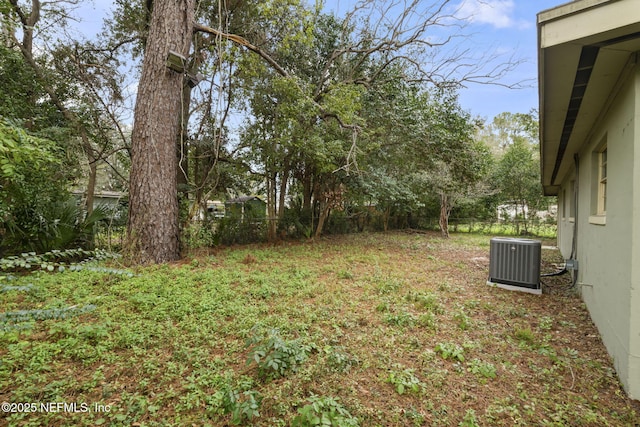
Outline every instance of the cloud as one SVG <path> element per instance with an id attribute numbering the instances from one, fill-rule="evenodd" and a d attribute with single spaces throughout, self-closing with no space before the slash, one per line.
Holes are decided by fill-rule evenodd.
<path id="1" fill-rule="evenodd" d="M 477 24 L 487 24 L 497 28 L 525 28 L 531 24 L 522 20 L 514 19 L 515 4 L 513 0 L 463 0 L 458 9 L 458 16 L 461 18 Z"/>

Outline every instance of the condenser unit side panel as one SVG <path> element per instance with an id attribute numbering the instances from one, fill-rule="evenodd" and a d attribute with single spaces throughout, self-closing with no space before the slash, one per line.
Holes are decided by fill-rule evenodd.
<path id="1" fill-rule="evenodd" d="M 495 238 L 491 240 L 490 249 L 490 261 L 489 282 L 493 284 L 500 284 L 533 289 L 539 289 L 541 242 L 533 240 L 524 239 Z"/>

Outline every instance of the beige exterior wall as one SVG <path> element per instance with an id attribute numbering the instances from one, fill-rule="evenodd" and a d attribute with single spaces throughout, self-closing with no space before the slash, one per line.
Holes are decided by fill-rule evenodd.
<path id="1" fill-rule="evenodd" d="M 633 165 L 632 180 L 634 184 L 633 195 L 632 228 L 631 232 L 632 244 L 631 255 L 632 259 L 630 307 L 631 307 L 630 322 L 631 333 L 630 338 L 629 377 L 629 393 L 631 397 L 640 400 L 640 66 L 637 66 L 635 76 L 635 89 L 634 135 L 633 152 Z"/>
<path id="2" fill-rule="evenodd" d="M 627 79 L 608 110 L 596 124 L 579 155 L 579 196 L 575 220 L 570 214 L 575 169 L 564 179 L 559 193 L 558 244 L 565 259 L 571 255 L 574 226 L 578 229 L 577 256 L 579 264 L 578 287 L 607 348 L 614 360 L 615 367 L 631 398 L 640 399 L 640 68 L 636 67 L 635 71 Z M 596 215 L 598 184 L 598 154 L 604 143 L 607 147 L 608 159 L 606 217 Z"/>
<path id="3" fill-rule="evenodd" d="M 558 195 L 558 246 L 564 258 L 568 259 L 572 256 L 573 237 L 575 222 L 575 202 L 574 191 L 575 171 L 572 171 L 570 175 L 564 181 Z"/>

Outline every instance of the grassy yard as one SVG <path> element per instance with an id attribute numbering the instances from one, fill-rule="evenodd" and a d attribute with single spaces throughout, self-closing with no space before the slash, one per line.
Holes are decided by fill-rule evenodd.
<path id="1" fill-rule="evenodd" d="M 5 318 L 0 336 L 0 402 L 54 404 L 51 411 L 1 413 L 0 425 L 18 426 L 107 425 L 138 426 L 223 426 L 228 425 L 309 426 L 332 420 L 334 426 L 533 426 L 640 426 L 640 407 L 625 397 L 600 338 L 579 298 L 567 293 L 568 277 L 547 279 L 549 293 L 537 296 L 487 287 L 489 237 L 456 233 L 448 242 L 433 234 L 388 233 L 346 236 L 277 246 L 249 246 L 200 252 L 180 263 L 139 269 L 134 276 L 85 271 L 27 276 L 10 282 L 12 288 L 0 294 L 0 313 L 21 310 L 67 308 L 64 318 L 22 322 Z M 545 272 L 552 271 L 557 252 L 543 250 Z"/>

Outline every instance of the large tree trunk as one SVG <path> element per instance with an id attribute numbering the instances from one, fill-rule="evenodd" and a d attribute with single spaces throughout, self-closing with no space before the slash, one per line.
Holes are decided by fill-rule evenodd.
<path id="1" fill-rule="evenodd" d="M 95 190 L 97 178 L 97 165 L 95 160 L 91 160 L 89 163 L 89 177 L 87 186 L 85 206 L 87 216 L 91 215 L 94 208 Z"/>
<path id="2" fill-rule="evenodd" d="M 385 233 L 388 232 L 388 228 L 391 210 L 391 207 L 386 207 L 383 212 L 383 230 Z"/>
<path id="3" fill-rule="evenodd" d="M 33 36 L 34 30 L 40 19 L 41 4 L 39 0 L 32 0 L 31 5 L 32 7 L 30 13 L 26 18 L 26 24 L 23 28 L 23 45 L 31 54 L 33 51 Z"/>
<path id="4" fill-rule="evenodd" d="M 132 260 L 141 263 L 161 263 L 178 259 L 180 255 L 176 174 L 177 162 L 175 147 L 180 124 L 179 116 L 183 75 L 168 68 L 166 62 L 170 50 L 188 58 L 193 28 L 194 0 L 156 0 L 154 3 L 135 109 L 131 151 L 130 192 L 127 251 Z"/>
<path id="5" fill-rule="evenodd" d="M 331 205 L 326 201 L 320 204 L 320 212 L 318 220 L 318 224 L 315 233 L 315 237 L 318 238 L 322 235 L 322 233 L 326 219 L 328 218 L 331 210 Z"/>

